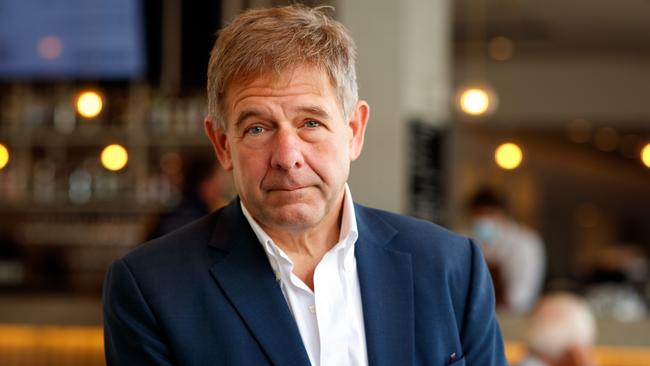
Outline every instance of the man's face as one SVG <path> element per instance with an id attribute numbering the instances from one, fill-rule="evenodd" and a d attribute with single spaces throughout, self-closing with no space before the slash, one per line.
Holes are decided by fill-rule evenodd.
<path id="1" fill-rule="evenodd" d="M 359 102 L 346 122 L 337 96 L 325 72 L 315 68 L 303 67 L 274 78 L 266 75 L 245 83 L 232 83 L 226 94 L 226 130 L 213 130 L 209 120 L 204 125 L 225 170 L 232 170 L 236 189 L 243 203 L 252 215 L 264 228 L 297 232 L 315 228 L 326 219 L 338 216 L 349 171 L 350 162 L 358 157 L 361 151 L 369 106 L 364 102 Z"/>

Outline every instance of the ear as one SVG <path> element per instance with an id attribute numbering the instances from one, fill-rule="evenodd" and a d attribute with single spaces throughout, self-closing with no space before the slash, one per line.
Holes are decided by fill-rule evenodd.
<path id="1" fill-rule="evenodd" d="M 350 139 L 349 152 L 351 161 L 355 160 L 360 156 L 364 141 L 365 132 L 369 116 L 369 104 L 361 99 L 356 105 L 348 123 L 348 127 L 350 128 L 352 134 Z"/>
<path id="2" fill-rule="evenodd" d="M 206 134 L 210 140 L 217 157 L 225 171 L 231 171 L 233 167 L 230 146 L 230 144 L 227 138 L 226 132 L 220 128 L 214 126 L 214 122 L 206 118 L 204 121 L 204 129 Z"/>

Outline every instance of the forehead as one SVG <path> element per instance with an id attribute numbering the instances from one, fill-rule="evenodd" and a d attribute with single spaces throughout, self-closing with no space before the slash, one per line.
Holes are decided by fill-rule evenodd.
<path id="1" fill-rule="evenodd" d="M 324 100 L 329 100 L 336 101 L 336 94 L 331 81 L 327 73 L 320 68 L 314 67 L 303 66 L 280 72 L 271 72 L 253 76 L 244 79 L 231 82 L 228 87 L 224 96 L 226 111 L 231 112 L 239 107 L 245 102 L 253 100 L 258 102 L 273 98 L 297 98 L 302 97 L 311 98 L 321 98 Z"/>

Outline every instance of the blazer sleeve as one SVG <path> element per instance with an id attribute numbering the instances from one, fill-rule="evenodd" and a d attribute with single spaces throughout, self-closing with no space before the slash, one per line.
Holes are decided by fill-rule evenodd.
<path id="1" fill-rule="evenodd" d="M 147 303 L 129 267 L 123 260 L 119 259 L 112 263 L 108 270 L 104 285 L 103 294 L 104 335 L 106 366 L 129 365 L 145 365 L 168 366 L 173 365 L 169 350 L 164 341 L 155 317 Z"/>
<path id="2" fill-rule="evenodd" d="M 471 260 L 471 274 L 464 315 L 463 327 L 461 331 L 462 346 L 466 365 L 492 365 L 497 366 L 508 365 L 504 352 L 503 341 L 495 311 L 495 299 L 492 281 L 481 251 L 475 243 L 470 240 Z"/>

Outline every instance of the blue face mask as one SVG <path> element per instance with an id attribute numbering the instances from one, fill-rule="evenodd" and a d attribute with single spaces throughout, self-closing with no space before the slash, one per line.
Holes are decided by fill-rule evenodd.
<path id="1" fill-rule="evenodd" d="M 480 218 L 482 219 L 475 220 L 472 229 L 472 233 L 473 237 L 479 240 L 485 244 L 489 244 L 493 241 L 497 234 L 497 225 L 494 219 L 488 218 Z"/>

